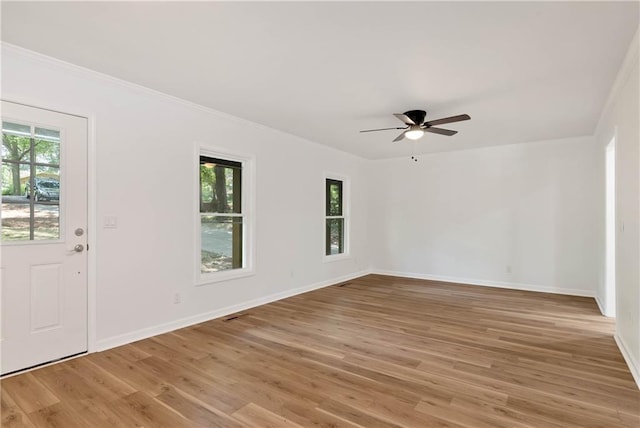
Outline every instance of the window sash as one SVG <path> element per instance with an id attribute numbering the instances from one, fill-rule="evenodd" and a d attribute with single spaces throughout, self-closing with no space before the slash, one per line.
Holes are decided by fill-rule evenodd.
<path id="1" fill-rule="evenodd" d="M 327 217 L 332 216 L 342 216 L 344 212 L 344 204 L 343 181 L 334 179 L 326 178 L 325 195 L 325 214 Z M 332 188 L 337 186 L 338 198 L 338 204 L 337 211 L 334 213 L 332 209 Z"/>
<path id="2" fill-rule="evenodd" d="M 215 221 L 206 221 L 210 226 L 209 231 L 215 233 L 215 230 L 220 227 L 224 236 L 224 228 L 230 228 L 231 232 L 230 240 L 231 254 L 227 255 L 218 251 L 222 250 L 218 247 L 215 252 L 205 248 L 202 241 L 200 247 L 200 274 L 207 274 L 242 269 L 246 267 L 244 254 L 245 242 L 246 222 L 244 216 L 235 216 L 213 215 L 202 214 L 200 217 L 200 226 L 201 240 L 203 235 L 205 219 L 212 219 Z M 211 255 L 216 254 L 217 261 L 209 264 L 204 263 L 205 254 Z M 228 219 L 220 221 L 216 219 Z M 224 237 L 221 241 L 224 241 Z"/>
<path id="3" fill-rule="evenodd" d="M 200 246 L 199 250 L 200 256 L 200 275 L 215 275 L 219 273 L 241 270 L 247 268 L 246 249 L 247 214 L 242 211 L 244 190 L 242 180 L 243 172 L 243 163 L 222 158 L 207 156 L 200 153 L 198 171 L 200 228 Z M 203 224 L 206 219 L 214 219 L 213 224 L 220 226 L 227 224 L 231 229 L 231 255 L 219 253 L 226 261 L 219 260 L 219 270 L 213 270 L 211 266 L 205 266 L 204 260 L 206 253 L 211 253 L 211 249 L 205 250 L 203 243 Z M 210 168 L 223 167 L 224 189 L 219 193 L 224 193 L 225 203 L 225 208 L 220 210 L 220 204 L 213 204 L 213 199 L 207 202 L 203 198 L 203 166 Z M 232 169 L 231 198 L 228 200 L 227 169 Z M 211 191 L 215 198 L 218 191 L 212 180 L 208 183 L 212 186 Z M 223 218 L 228 218 L 232 221 L 214 221 Z M 215 175 L 216 179 L 220 179 L 220 175 Z M 231 266 L 227 264 L 230 257 Z M 230 205 L 230 209 L 225 209 Z"/>
<path id="4" fill-rule="evenodd" d="M 199 213 L 238 214 L 242 214 L 242 192 L 243 194 L 242 184 L 243 166 L 241 162 L 200 155 L 199 162 Z M 213 174 L 216 180 L 215 187 L 212 180 L 207 183 L 203 181 L 203 166 L 214 170 Z M 228 197 L 226 169 L 232 170 L 232 180 L 231 189 L 232 197 L 230 201 Z M 209 184 L 211 188 L 212 199 L 210 201 L 203 199 L 203 189 L 205 184 Z M 220 209 L 220 203 L 217 199 L 223 194 L 224 200 L 223 209 Z M 222 167 L 222 178 L 218 173 L 219 171 L 218 167 Z M 225 180 L 221 183 L 217 182 L 220 179 Z M 214 200 L 217 202 L 215 205 Z M 230 209 L 227 208 L 231 205 Z"/>
<path id="5" fill-rule="evenodd" d="M 334 217 L 332 218 L 327 218 L 325 221 L 325 236 L 326 240 L 325 245 L 325 255 L 328 256 L 343 254 L 345 251 L 345 237 L 346 221 L 344 217 Z M 332 253 L 333 233 L 332 226 L 338 224 L 337 231 L 337 238 L 338 249 L 337 253 Z M 335 220 L 341 220 L 337 222 Z"/>

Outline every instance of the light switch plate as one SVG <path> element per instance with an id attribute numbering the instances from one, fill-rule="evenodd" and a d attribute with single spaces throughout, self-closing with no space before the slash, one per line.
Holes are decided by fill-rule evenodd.
<path id="1" fill-rule="evenodd" d="M 115 216 L 104 216 L 103 221 L 103 227 L 106 229 L 113 229 L 117 228 L 117 217 Z"/>

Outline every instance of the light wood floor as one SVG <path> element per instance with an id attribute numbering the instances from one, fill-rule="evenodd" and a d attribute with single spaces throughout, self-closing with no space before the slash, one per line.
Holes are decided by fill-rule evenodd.
<path id="1" fill-rule="evenodd" d="M 640 395 L 612 337 L 613 323 L 600 315 L 593 299 L 478 287 L 371 275 L 337 286 L 333 286 L 236 314 L 237 318 L 215 320 L 100 353 L 93 354 L 2 380 L 2 426 L 111 427 L 188 427 L 204 426 L 237 427 L 355 426 L 366 427 L 634 427 L 640 427 Z"/>

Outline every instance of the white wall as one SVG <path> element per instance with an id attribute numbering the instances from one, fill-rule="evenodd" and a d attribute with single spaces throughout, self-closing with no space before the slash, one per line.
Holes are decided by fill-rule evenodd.
<path id="1" fill-rule="evenodd" d="M 95 219 L 100 227 L 104 216 L 117 216 L 119 228 L 90 230 L 96 244 L 91 253 L 95 256 L 95 349 L 102 349 L 299 291 L 357 275 L 369 267 L 366 239 L 366 219 L 365 164 L 362 159 L 280 132 L 187 103 L 141 88 L 4 45 L 2 55 L 2 95 L 5 99 L 92 117 L 95 128 L 96 176 Z M 256 172 L 256 276 L 196 287 L 194 267 L 198 254 L 194 245 L 195 191 L 195 142 L 255 156 Z M 352 193 L 351 259 L 323 264 L 323 224 L 324 190 L 323 173 L 329 171 L 350 177 Z M 174 293 L 182 294 L 182 304 L 173 304 Z"/>
<path id="2" fill-rule="evenodd" d="M 606 145 L 614 135 L 616 140 L 616 301 L 616 340 L 638 384 L 640 385 L 640 202 L 640 118 L 639 99 L 640 89 L 639 52 L 638 35 L 637 32 L 613 88 L 596 131 L 596 139 L 603 159 Z M 604 274 L 601 273 L 596 295 L 604 307 L 608 304 L 605 291 Z M 604 252 L 600 258 L 601 271 L 604 273 Z M 604 234 L 601 239 L 604 244 Z M 604 223 L 600 228 L 604 230 Z"/>
<path id="3" fill-rule="evenodd" d="M 597 278 L 598 242 L 592 231 L 599 226 L 597 212 L 599 199 L 593 189 L 598 179 L 592 172 L 600 162 L 593 137 L 583 137 L 442 153 L 418 156 L 417 163 L 408 158 L 372 162 L 369 167 L 371 185 L 369 225 L 370 235 L 378 238 L 373 247 L 372 258 L 375 271 L 417 277 L 581 295 L 593 295 Z"/>

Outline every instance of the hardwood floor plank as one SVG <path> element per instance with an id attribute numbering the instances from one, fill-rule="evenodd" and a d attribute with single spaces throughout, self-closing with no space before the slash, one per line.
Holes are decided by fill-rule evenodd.
<path id="1" fill-rule="evenodd" d="M 53 393 L 42 384 L 34 375 L 35 372 L 29 372 L 22 375 L 14 376 L 2 380 L 1 383 L 2 388 L 16 405 L 18 405 L 23 412 L 27 414 L 50 406 L 59 403 L 60 400 L 57 395 Z M 1 395 L 4 399 L 5 394 Z"/>
<path id="2" fill-rule="evenodd" d="M 73 415 L 86 422 L 85 426 L 95 428 L 126 427 L 126 425 L 111 408 L 110 403 L 102 400 L 87 399 L 67 404 L 72 409 Z"/>
<path id="3" fill-rule="evenodd" d="M 448 422 L 471 428 L 526 428 L 531 426 L 529 425 L 520 423 L 511 419 L 505 420 L 486 413 L 470 415 L 464 411 L 454 410 L 448 405 L 443 405 L 423 400 L 414 408 L 419 412 L 434 416 Z"/>
<path id="4" fill-rule="evenodd" d="M 452 378 L 432 374 L 434 373 L 427 374 L 420 371 L 407 369 L 403 367 L 394 365 L 383 361 L 378 361 L 367 359 L 357 356 L 351 356 L 347 359 L 377 372 L 394 376 L 406 380 L 412 381 L 420 385 L 416 391 L 422 398 L 422 400 L 437 401 L 441 403 L 448 404 L 456 397 L 471 397 L 482 400 L 485 403 L 499 405 L 505 405 L 509 396 L 505 393 L 497 392 Z M 436 373 L 440 370 L 436 369 Z"/>
<path id="5" fill-rule="evenodd" d="M 482 400 L 466 396 L 468 397 L 455 397 L 450 404 L 452 412 L 460 412 L 469 414 L 475 417 L 492 416 L 508 421 L 514 425 L 523 424 L 524 426 L 540 428 L 567 428 L 567 424 L 563 422 L 557 422 L 541 419 L 529 413 L 518 412 L 513 409 L 507 408 L 506 402 L 504 405 L 492 404 Z"/>
<path id="6" fill-rule="evenodd" d="M 605 427 L 638 428 L 640 424 L 640 393 L 613 339 L 614 322 L 600 315 L 593 299 L 375 275 L 368 275 L 339 286 L 328 287 L 165 334 L 1 380 L 2 427 L 171 427 L 393 427 L 538 428 Z"/>
<path id="7" fill-rule="evenodd" d="M 267 428 L 301 428 L 301 425 L 296 424 L 281 416 L 275 414 L 253 403 L 250 403 L 233 413 L 234 417 L 244 422 L 249 426 Z"/>
<path id="8" fill-rule="evenodd" d="M 606 414 L 615 414 L 618 409 L 629 411 L 637 410 L 637 401 L 635 397 L 624 394 L 607 395 L 592 391 L 586 391 L 575 387 L 573 383 L 565 384 L 555 381 L 547 381 L 539 380 L 531 376 L 526 376 L 526 367 L 519 373 L 512 373 L 506 372 L 497 368 L 486 369 L 462 363 L 456 365 L 456 368 L 465 373 L 476 374 L 491 379 L 514 385 L 522 386 L 528 389 L 537 391 L 560 397 L 564 397 L 584 404 L 585 407 L 591 407 L 602 416 Z"/>
<path id="9" fill-rule="evenodd" d="M 186 419 L 200 425 L 208 427 L 233 428 L 239 428 L 244 426 L 240 422 L 234 419 L 223 412 L 206 403 L 201 399 L 187 394 L 181 391 L 171 387 L 167 387 L 162 393 L 155 397 L 159 401 L 173 409 Z"/>
<path id="10" fill-rule="evenodd" d="M 367 411 L 383 420 L 399 424 L 399 426 L 420 428 L 424 427 L 445 428 L 464 428 L 464 425 L 442 419 L 437 416 L 414 410 L 416 406 L 412 406 L 405 403 L 399 402 L 391 397 L 377 399 L 374 404 L 367 408 Z"/>
<path id="11" fill-rule="evenodd" d="M 0 426 L 8 428 L 26 428 L 35 426 L 28 418 L 26 414 L 22 410 L 13 400 L 9 394 L 2 388 L 0 388 Z"/>
<path id="12" fill-rule="evenodd" d="M 83 428 L 87 426 L 87 422 L 77 416 L 76 412 L 65 403 L 60 402 L 50 406 L 42 408 L 30 413 L 29 417 L 37 427 L 65 428 Z"/>
<path id="13" fill-rule="evenodd" d="M 546 402 L 542 399 L 538 399 L 530 402 L 529 397 L 525 398 L 510 397 L 508 403 L 507 407 L 524 413 L 533 415 L 542 419 L 561 422 L 568 426 L 572 426 L 586 428 L 602 428 L 622 426 L 622 422 L 619 417 L 610 415 L 601 415 L 596 411 L 592 411 L 569 401 L 562 402 L 558 400 L 550 400 Z"/>
<path id="14" fill-rule="evenodd" d="M 200 372 L 194 371 L 173 362 L 165 361 L 159 358 L 151 357 L 139 362 L 143 366 L 153 371 L 156 375 L 165 377 L 169 384 L 209 404 L 213 407 L 229 414 L 246 404 L 246 400 L 242 397 L 233 394 L 233 390 L 225 385 L 217 382 L 213 379 Z"/>
<path id="15" fill-rule="evenodd" d="M 319 405 L 318 410 L 327 413 L 357 426 L 365 428 L 400 428 L 398 424 L 380 419 L 357 407 L 353 407 L 343 402 L 327 399 Z"/>
<path id="16" fill-rule="evenodd" d="M 158 376 L 149 370 L 145 370 L 143 366 L 140 364 L 140 360 L 133 361 L 122 358 L 120 355 L 110 351 L 91 354 L 86 357 L 93 362 L 111 373 L 136 390 L 142 390 L 154 396 L 162 392 L 164 387 L 168 385 L 163 376 Z M 149 354 L 146 358 L 151 358 Z"/>
<path id="17" fill-rule="evenodd" d="M 111 403 L 112 409 L 127 426 L 185 428 L 189 427 L 196 428 L 202 426 L 193 421 L 187 419 L 178 413 L 147 394 L 143 392 L 136 392 L 119 399 Z"/>

